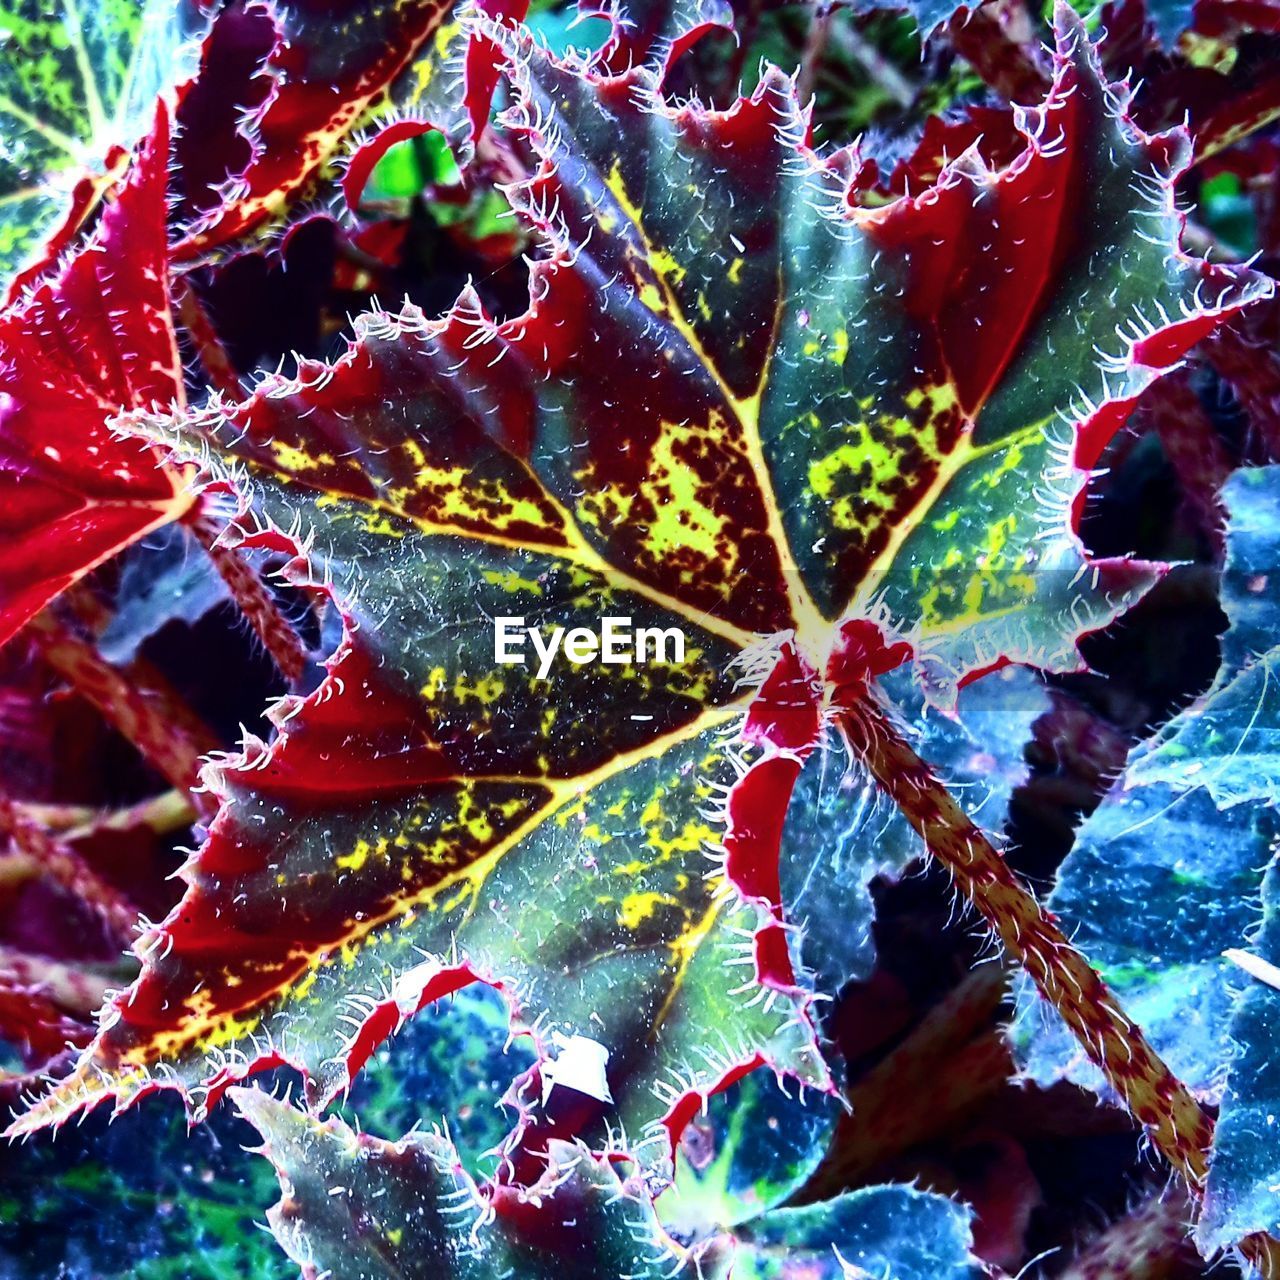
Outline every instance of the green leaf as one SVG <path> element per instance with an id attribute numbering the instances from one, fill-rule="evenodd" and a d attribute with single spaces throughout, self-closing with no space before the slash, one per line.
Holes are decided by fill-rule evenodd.
<path id="1" fill-rule="evenodd" d="M 1154 580 L 1153 567 L 1089 561 L 1072 517 L 1087 467 L 1137 395 L 1193 341 L 1266 288 L 1252 277 L 1187 259 L 1171 194 L 1186 140 L 1138 134 L 1076 25 L 1060 30 L 1056 84 L 1008 167 L 950 164 L 930 191 L 871 209 L 857 205 L 859 156 L 810 152 L 791 80 L 768 71 L 755 95 L 723 113 L 663 101 L 651 70 L 570 67 L 535 49 L 524 33 L 477 16 L 477 30 L 505 52 L 514 101 L 504 121 L 539 162 L 512 204 L 543 242 L 526 313 L 499 324 L 470 291 L 438 322 L 413 309 L 362 317 L 342 358 L 266 382 L 248 402 L 138 426 L 188 450 L 209 450 L 254 499 L 248 543 L 298 552 L 295 575 L 338 607 L 346 632 L 319 690 L 275 709 L 276 739 L 210 771 L 222 805 L 175 912 L 141 940 L 142 977 L 114 1006 L 76 1072 L 16 1125 L 18 1131 L 57 1121 L 108 1092 L 123 1100 L 154 1086 L 182 1088 L 199 1112 L 231 1082 L 280 1059 L 304 1071 L 316 1107 L 342 1092 L 376 1045 L 428 1002 L 476 979 L 500 988 L 538 1054 L 542 1084 L 578 1087 L 651 1158 L 715 1092 L 760 1063 L 828 1088 L 780 882 L 780 847 L 793 785 L 820 747 L 825 708 L 845 686 L 913 659 L 933 703 L 954 704 L 962 680 L 1009 662 L 1074 668 L 1078 634 L 1114 619 Z M 610 615 L 685 636 L 683 659 L 509 667 L 496 661 L 494 618 L 518 616 L 543 627 L 596 629 Z"/>
<path id="2" fill-rule="evenodd" d="M 182 6 L 170 0 L 9 0 L 0 7 L 0 129 L 5 141 L 0 154 L 0 281 L 7 287 L 23 267 L 61 252 L 108 185 L 122 172 L 128 150 L 146 133 L 155 114 L 155 97 L 194 71 L 200 45 L 183 23 Z"/>
<path id="3" fill-rule="evenodd" d="M 662 1237 L 641 1182 L 618 1173 L 607 1158 L 595 1158 L 584 1148 L 561 1142 L 551 1144 L 546 1174 L 528 1190 L 492 1189 L 487 1196 L 468 1177 L 451 1142 L 441 1133 L 411 1133 L 395 1144 L 354 1132 L 335 1117 L 324 1124 L 257 1090 L 234 1089 L 233 1100 L 266 1141 L 262 1149 L 277 1170 L 283 1195 L 267 1216 L 273 1232 L 289 1256 L 313 1274 L 330 1274 L 349 1280 L 481 1280 L 507 1276 L 527 1280 L 647 1280 L 698 1275 L 708 1280 L 724 1274 L 702 1247 L 689 1256 Z"/>
<path id="4" fill-rule="evenodd" d="M 1199 1239 L 1211 1251 L 1280 1224 L 1272 1127 L 1280 1110 L 1280 1075 L 1273 1066 L 1280 1008 L 1273 982 L 1280 938 L 1274 919 L 1280 815 L 1275 805 L 1280 768 L 1280 645 L 1257 651 L 1280 632 L 1275 593 L 1266 587 L 1274 568 L 1280 509 L 1280 467 L 1238 472 L 1223 491 L 1230 516 L 1222 599 L 1231 624 L 1223 643 L 1224 664 L 1215 685 L 1139 752 L 1114 792 L 1083 826 L 1048 902 L 1176 1075 L 1221 1106 Z M 1100 1079 L 1056 1018 L 1024 994 L 1016 1030 L 1030 1075 L 1045 1084 L 1061 1074 L 1098 1088 Z M 1259 893 L 1265 913 L 1259 930 Z"/>

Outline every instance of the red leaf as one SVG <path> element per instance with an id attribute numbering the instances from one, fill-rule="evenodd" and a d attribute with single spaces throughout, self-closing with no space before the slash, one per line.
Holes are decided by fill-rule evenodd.
<path id="1" fill-rule="evenodd" d="M 192 501 L 177 472 L 162 465 L 154 452 L 135 441 L 115 438 L 108 422 L 122 410 L 165 407 L 182 399 L 182 374 L 167 298 L 166 199 L 169 121 L 162 106 L 154 130 L 117 202 L 105 212 L 95 235 L 60 274 L 41 284 L 0 319 L 0 644 L 61 591 L 123 547 L 182 514 Z"/>
<path id="2" fill-rule="evenodd" d="M 423 43 L 449 11 L 443 0 L 387 0 L 370 6 L 361 0 L 302 0 L 276 12 L 278 39 L 268 64 L 277 81 L 275 91 L 248 126 L 253 156 L 220 206 L 195 225 L 174 250 L 177 259 L 188 260 L 226 243 L 274 216 L 291 196 L 331 158 L 340 141 L 419 52 Z M 196 94 L 204 88 L 199 78 L 191 91 Z M 213 58 L 206 51 L 206 72 Z"/>

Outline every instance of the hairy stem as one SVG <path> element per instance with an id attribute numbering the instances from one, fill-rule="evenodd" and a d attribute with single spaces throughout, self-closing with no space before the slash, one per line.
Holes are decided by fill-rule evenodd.
<path id="1" fill-rule="evenodd" d="M 1166 1280 L 1187 1274 L 1199 1259 L 1189 1237 L 1193 1207 L 1185 1188 L 1172 1185 L 1112 1224 L 1060 1273 L 1056 1280 Z"/>
<path id="2" fill-rule="evenodd" d="M 197 783 L 201 756 L 219 746 L 216 740 L 172 689 L 153 676 L 145 685 L 105 661 L 93 646 L 46 613 L 33 620 L 27 629 L 42 659 L 105 717 L 169 783 L 190 794 Z"/>
<path id="3" fill-rule="evenodd" d="M 196 539 L 204 548 L 235 601 L 281 672 L 291 684 L 300 678 L 306 666 L 306 651 L 301 640 L 250 563 L 234 549 L 220 541 L 227 525 L 203 502 L 195 507 L 184 521 Z"/>
<path id="4" fill-rule="evenodd" d="M 193 287 L 183 278 L 174 282 L 174 295 L 176 316 L 189 337 L 211 386 L 233 401 L 239 401 L 244 394 L 235 367 L 214 326 Z"/>
<path id="5" fill-rule="evenodd" d="M 848 742 L 889 797 L 897 804 L 933 855 L 948 868 L 957 887 L 996 931 L 1007 953 L 1027 970 L 1046 1000 L 1056 1008 L 1088 1054 L 1173 1166 L 1194 1186 L 1203 1183 L 1212 1132 L 1211 1120 L 1187 1089 L 1160 1060 L 1092 967 L 1013 872 L 986 836 L 970 820 L 897 729 L 885 708 L 869 696 L 842 714 L 840 724 Z"/>
<path id="6" fill-rule="evenodd" d="M 796 87 L 797 100 L 802 103 L 807 103 L 813 95 L 818 70 L 825 54 L 834 15 L 832 10 L 823 10 L 815 5 L 805 47 L 801 55 Z"/>
<path id="7" fill-rule="evenodd" d="M 45 874 L 96 910 L 111 928 L 118 940 L 130 941 L 139 914 L 126 896 L 102 878 L 92 866 L 72 847 L 55 838 L 24 815 L 11 799 L 0 794 L 0 835 L 7 836 L 17 851 L 32 861 Z"/>
<path id="8" fill-rule="evenodd" d="M 102 1005 L 112 984 L 105 974 L 71 963 L 29 953 L 0 943 L 0 977 L 7 986 L 31 988 L 38 991 L 61 1009 L 84 1018 L 92 1017 Z"/>
<path id="9" fill-rule="evenodd" d="M 69 838 L 77 838 L 102 831 L 125 831 L 143 826 L 160 835 L 168 834 L 188 825 L 195 819 L 196 813 L 185 793 L 176 788 L 120 809 L 108 810 L 93 806 L 62 804 L 47 804 L 19 801 L 14 802 L 20 813 L 53 834 L 64 834 Z"/>
<path id="10" fill-rule="evenodd" d="M 837 720 L 849 745 L 922 838 L 930 854 L 947 867 L 957 888 L 995 930 L 1007 954 L 1028 972 L 1043 996 L 1055 1008 L 1157 1148 L 1197 1194 L 1204 1187 L 1213 1135 L 1214 1120 L 1149 1045 L 1140 1028 L 1128 1018 L 1106 984 L 1008 865 L 989 839 L 970 819 L 897 728 L 886 708 L 870 693 L 846 703 Z M 1241 1242 L 1241 1252 L 1269 1280 L 1280 1280 L 1280 1245 L 1261 1233 Z"/>

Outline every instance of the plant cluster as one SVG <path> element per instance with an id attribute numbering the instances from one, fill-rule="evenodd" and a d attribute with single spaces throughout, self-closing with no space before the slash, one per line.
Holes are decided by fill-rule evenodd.
<path id="1" fill-rule="evenodd" d="M 1178 1280 L 1230 1269 L 1280 1280 L 1280 589 L 1280 310 L 1280 6 L 1269 0 L 1120 0 L 1084 14 L 1005 0 L 821 7 L 750 0 L 620 0 L 615 4 L 422 0 L 14 0 L 0 26 L 0 1094 L 11 1144 L 0 1150 L 0 1277 L 196 1277 L 843 1280 Z"/>

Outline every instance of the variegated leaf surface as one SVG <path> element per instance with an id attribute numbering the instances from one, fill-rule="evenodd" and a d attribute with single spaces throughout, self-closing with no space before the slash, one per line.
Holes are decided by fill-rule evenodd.
<path id="1" fill-rule="evenodd" d="M 778 853 L 792 787 L 821 744 L 828 694 L 913 659 L 931 699 L 949 708 L 963 679 L 1008 662 L 1070 668 L 1080 632 L 1107 624 L 1152 581 L 1151 566 L 1090 562 L 1073 527 L 1083 474 L 1140 390 L 1219 320 L 1264 290 L 1253 278 L 1186 259 L 1170 191 L 1186 141 L 1138 135 L 1077 26 L 1063 19 L 1053 92 L 1024 122 L 1023 152 L 997 170 L 969 152 L 924 193 L 868 210 L 856 204 L 857 154 L 811 152 L 789 80 L 768 72 L 756 94 L 722 113 L 665 104 L 650 68 L 617 74 L 558 62 L 509 27 L 477 17 L 477 29 L 504 52 L 514 101 L 504 120 L 540 161 L 513 201 L 544 242 L 526 314 L 499 324 L 468 294 L 439 322 L 413 310 L 363 317 L 344 357 L 265 384 L 249 402 L 135 425 L 184 447 L 206 448 L 253 496 L 257 544 L 298 549 L 297 573 L 338 606 L 347 630 L 320 690 L 276 709 L 277 738 L 210 772 L 223 803 L 174 913 L 142 940 L 142 977 L 116 1001 L 75 1074 L 15 1124 L 28 1130 L 111 1096 L 123 1104 L 156 1087 L 178 1086 L 203 1107 L 231 1081 L 280 1060 L 303 1069 L 315 1104 L 341 1091 L 375 1045 L 426 1002 L 477 978 L 499 988 L 539 1054 L 541 1083 L 593 1095 L 607 1120 L 664 1148 L 710 1094 L 763 1062 L 821 1088 L 828 1083 L 808 1014 L 810 984 L 787 929 Z M 495 662 L 495 617 L 521 617 L 537 626 L 596 629 L 606 615 L 685 636 L 684 659 L 512 666 Z"/>
<path id="2" fill-rule="evenodd" d="M 105 192 L 120 177 L 135 142 L 145 135 L 153 117 L 157 95 L 177 86 L 194 62 L 196 13 L 171 0 L 108 0 L 102 4 L 70 0 L 8 0 L 0 9 L 0 160 L 0 282 L 11 298 L 19 281 L 58 259 Z"/>
<path id="3" fill-rule="evenodd" d="M 332 160 L 345 138 L 415 58 L 426 40 L 449 15 L 448 0 L 300 0 L 291 4 L 267 7 L 276 29 L 276 43 L 265 64 L 275 86 L 244 123 L 243 135 L 250 147 L 246 165 L 222 186 L 222 198 L 191 221 L 173 250 L 178 260 L 188 260 L 218 249 L 278 216 L 309 179 Z"/>
<path id="4" fill-rule="evenodd" d="M 544 1176 L 529 1189 L 480 1188 L 469 1178 L 451 1141 L 440 1131 L 411 1133 L 397 1143 L 355 1132 L 335 1117 L 325 1124 L 258 1090 L 235 1089 L 235 1104 L 264 1137 L 262 1151 L 276 1168 L 283 1196 L 267 1215 L 274 1235 L 307 1278 L 331 1275 L 351 1280 L 657 1280 L 678 1275 L 714 1280 L 728 1274 L 715 1242 L 687 1254 L 661 1233 L 642 1181 L 577 1145 L 554 1143 Z"/>

